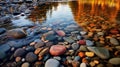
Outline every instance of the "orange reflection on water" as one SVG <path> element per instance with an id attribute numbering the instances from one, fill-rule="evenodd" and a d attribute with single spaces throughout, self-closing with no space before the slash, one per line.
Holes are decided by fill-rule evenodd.
<path id="1" fill-rule="evenodd" d="M 114 22 L 115 22 L 117 17 L 118 17 L 118 13 L 120 12 L 120 0 L 78 0 L 77 3 L 78 5 L 76 9 L 77 9 L 76 13 L 72 13 L 74 14 L 74 17 L 75 21 L 81 23 L 79 21 L 81 17 L 88 15 L 93 16 L 99 16 L 103 17 L 108 20 Z"/>

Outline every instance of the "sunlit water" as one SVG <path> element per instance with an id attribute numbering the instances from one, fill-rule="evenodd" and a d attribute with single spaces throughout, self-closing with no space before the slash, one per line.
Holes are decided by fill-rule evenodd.
<path id="1" fill-rule="evenodd" d="M 54 26 L 54 24 L 58 24 L 58 25 L 63 23 L 67 23 L 68 25 L 72 23 L 73 23 L 77 24 L 81 26 L 81 23 L 87 22 L 91 22 L 94 20 L 95 22 L 96 18 L 94 17 L 99 17 L 103 19 L 105 19 L 105 21 L 107 21 L 111 23 L 120 23 L 120 1 L 118 0 L 79 0 L 77 1 L 61 2 L 56 2 L 48 3 L 43 5 L 39 5 L 36 9 L 31 12 L 31 16 L 30 14 L 27 18 L 27 16 L 22 16 L 18 18 L 20 19 L 16 19 L 12 20 L 12 22 L 13 26 L 17 26 L 17 27 L 21 26 L 25 26 L 40 25 L 45 25 Z M 90 18 L 92 21 L 89 21 Z"/>

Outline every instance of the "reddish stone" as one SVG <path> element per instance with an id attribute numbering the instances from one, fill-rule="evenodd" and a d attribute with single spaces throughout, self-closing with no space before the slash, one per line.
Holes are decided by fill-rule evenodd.
<path id="1" fill-rule="evenodd" d="M 84 40 L 79 40 L 79 44 L 81 45 L 85 45 L 86 43 L 86 41 Z"/>
<path id="2" fill-rule="evenodd" d="M 66 50 L 65 46 L 59 45 L 53 45 L 50 49 L 50 54 L 56 56 L 64 54 Z"/>
<path id="3" fill-rule="evenodd" d="M 84 52 L 80 52 L 79 51 L 78 56 L 83 57 L 85 57 L 85 53 Z"/>
<path id="4" fill-rule="evenodd" d="M 116 29 L 112 29 L 111 28 L 110 33 L 114 34 L 118 34 L 120 32 Z"/>
<path id="5" fill-rule="evenodd" d="M 65 36 L 65 32 L 61 30 L 59 30 L 55 32 L 60 36 Z"/>

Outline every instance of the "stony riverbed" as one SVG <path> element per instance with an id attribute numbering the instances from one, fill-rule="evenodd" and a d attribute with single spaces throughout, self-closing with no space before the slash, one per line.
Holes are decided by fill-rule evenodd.
<path id="1" fill-rule="evenodd" d="M 81 18 L 82 21 L 80 21 L 79 25 L 75 23 L 72 22 L 68 23 L 65 22 L 63 23 L 59 21 L 51 24 L 46 24 L 40 25 L 34 24 L 36 25 L 17 27 L 5 28 L 1 27 L 0 30 L 0 67 L 120 67 L 120 25 L 116 23 L 112 23 L 108 21 L 104 18 L 99 16 L 93 16 L 87 15 L 87 19 L 86 17 Z M 30 7 L 28 7 L 34 9 L 34 6 Z M 22 12 L 20 12 L 20 15 L 23 15 Z M 2 24 L 4 24 L 7 22 L 1 21 L 5 23 Z M 72 20 L 68 20 L 67 22 L 68 22 Z M 26 15 L 27 15 L 27 13 L 23 14 Z M 88 21 L 90 22 L 86 22 L 86 20 Z"/>

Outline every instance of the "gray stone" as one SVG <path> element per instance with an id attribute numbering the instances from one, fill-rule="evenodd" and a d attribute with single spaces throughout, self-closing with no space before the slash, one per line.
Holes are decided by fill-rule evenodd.
<path id="1" fill-rule="evenodd" d="M 26 51 L 22 48 L 18 48 L 14 53 L 14 57 L 20 57 L 25 55 L 26 53 Z"/>
<path id="2" fill-rule="evenodd" d="M 26 61 L 31 62 L 33 62 L 37 60 L 37 56 L 32 52 L 30 52 L 26 55 L 25 59 L 26 57 Z"/>
<path id="3" fill-rule="evenodd" d="M 24 45 L 22 45 L 15 41 L 9 41 L 8 44 L 12 47 L 19 48 L 23 46 Z"/>
<path id="4" fill-rule="evenodd" d="M 95 53 L 96 55 L 102 59 L 108 59 L 110 56 L 109 52 L 106 48 L 102 47 L 87 47 L 89 51 L 91 51 Z"/>
<path id="5" fill-rule="evenodd" d="M 93 46 L 94 44 L 92 41 L 88 40 L 86 40 L 86 45 L 89 46 Z"/>
<path id="6" fill-rule="evenodd" d="M 119 41 L 118 43 L 117 39 L 113 38 L 110 38 L 110 43 L 116 46 L 119 45 Z"/>
<path id="7" fill-rule="evenodd" d="M 36 44 L 35 45 L 34 47 L 36 48 L 43 47 L 45 45 L 44 42 L 40 41 Z"/>
<path id="8" fill-rule="evenodd" d="M 59 67 L 60 63 L 60 62 L 55 59 L 48 59 L 45 64 L 45 67 Z"/>
<path id="9" fill-rule="evenodd" d="M 30 67 L 30 63 L 26 62 L 22 64 L 21 67 Z"/>
<path id="10" fill-rule="evenodd" d="M 57 56 L 53 57 L 53 58 L 60 61 L 61 59 L 61 57 Z"/>
<path id="11" fill-rule="evenodd" d="M 77 61 L 81 60 L 80 59 L 80 56 L 75 56 L 74 60 Z"/>
<path id="12" fill-rule="evenodd" d="M 82 63 L 81 62 L 80 67 L 87 67 L 86 63 Z"/>
<path id="13" fill-rule="evenodd" d="M 70 37 L 64 37 L 63 39 L 67 42 L 72 43 L 75 41 Z"/>
<path id="14" fill-rule="evenodd" d="M 110 60 L 109 58 L 109 63 L 113 64 L 114 65 L 120 65 L 120 58 L 111 58 Z"/>
<path id="15" fill-rule="evenodd" d="M 75 43 L 74 43 L 71 45 L 73 50 L 77 50 L 79 48 L 79 44 Z"/>

